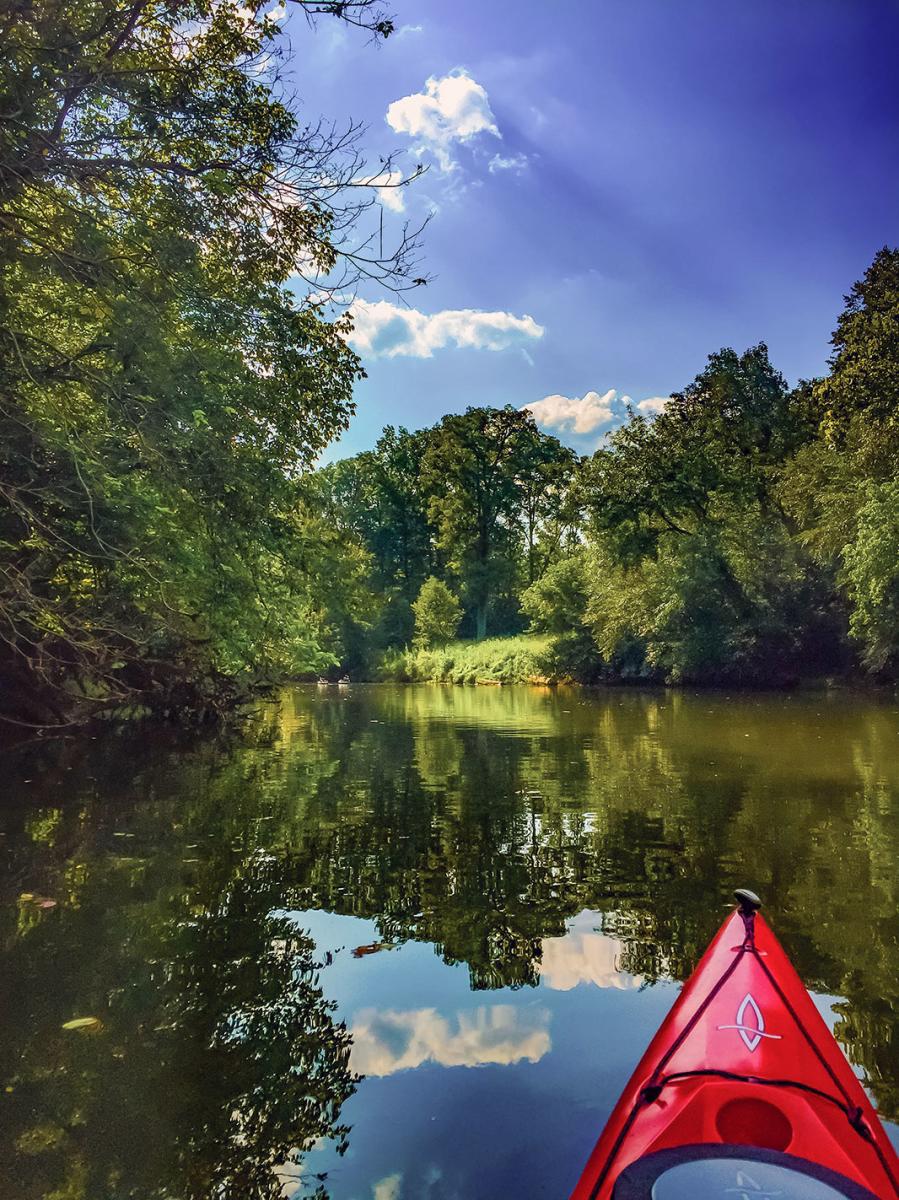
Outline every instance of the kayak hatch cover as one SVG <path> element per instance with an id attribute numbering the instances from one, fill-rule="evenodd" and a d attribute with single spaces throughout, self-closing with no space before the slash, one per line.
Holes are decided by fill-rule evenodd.
<path id="1" fill-rule="evenodd" d="M 571 1200 L 692 1200 L 710 1196 L 733 1200 L 899 1200 L 899 1160 L 868 1098 L 785 953 L 758 910 L 760 903 L 752 892 L 737 891 L 739 907 L 722 925 L 640 1062 L 612 1114 L 572 1194 Z"/>

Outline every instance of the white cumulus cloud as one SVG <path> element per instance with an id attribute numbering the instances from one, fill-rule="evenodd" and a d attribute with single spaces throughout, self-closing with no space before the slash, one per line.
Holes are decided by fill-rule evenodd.
<path id="1" fill-rule="evenodd" d="M 613 408 L 617 395 L 616 389 L 610 389 L 601 395 L 595 391 L 589 391 L 582 397 L 568 397 L 558 394 L 551 395 L 522 407 L 532 413 L 537 423 L 547 428 L 587 435 L 614 418 Z M 627 402 L 628 397 L 621 397 L 621 403 Z"/>
<path id="2" fill-rule="evenodd" d="M 419 148 L 433 153 L 442 171 L 453 170 L 452 147 L 455 142 L 465 142 L 482 133 L 500 136 L 485 88 L 471 77 L 463 68 L 442 77 L 432 76 L 426 81 L 424 91 L 403 97 L 391 103 L 387 109 L 386 120 L 394 131 L 411 136 Z"/>
<path id="3" fill-rule="evenodd" d="M 431 1008 L 403 1011 L 366 1009 L 358 1013 L 351 1030 L 352 1040 L 351 1062 L 353 1069 L 366 1076 L 383 1076 L 418 1067 L 426 1062 L 435 1062 L 446 1067 L 491 1064 L 506 1065 L 523 1060 L 538 1062 L 551 1048 L 548 1011 L 541 1009 L 518 1009 L 510 1005 L 496 1004 L 481 1006 L 471 1012 L 459 1012 L 449 1019 Z"/>
<path id="4" fill-rule="evenodd" d="M 524 341 L 541 338 L 545 330 L 529 314 L 520 317 L 506 312 L 486 312 L 472 309 L 448 310 L 427 314 L 383 300 L 372 302 L 358 299 L 351 306 L 354 328 L 348 340 L 360 354 L 373 357 L 407 357 L 430 358 L 435 351 L 451 346 L 497 351 L 520 345 Z"/>
<path id="5" fill-rule="evenodd" d="M 636 407 L 641 413 L 649 415 L 656 415 L 664 410 L 671 397 L 651 397 L 638 402 Z"/>

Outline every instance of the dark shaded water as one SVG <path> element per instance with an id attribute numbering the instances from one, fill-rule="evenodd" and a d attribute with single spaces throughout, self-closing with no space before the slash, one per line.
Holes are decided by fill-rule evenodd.
<path id="1" fill-rule="evenodd" d="M 565 1196 L 629 1073 L 719 921 L 735 884 L 760 890 L 774 925 L 886 1117 L 899 1114 L 899 708 L 848 696 L 727 697 L 709 694 L 366 687 L 290 692 L 245 740 L 178 741 L 162 732 L 50 743 L 0 754 L 0 1195 L 11 1200 L 240 1200 L 313 1193 L 322 1181 L 334 1200 L 453 1200 Z"/>

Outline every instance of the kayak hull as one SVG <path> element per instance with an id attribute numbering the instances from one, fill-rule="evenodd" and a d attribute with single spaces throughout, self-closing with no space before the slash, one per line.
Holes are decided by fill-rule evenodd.
<path id="1" fill-rule="evenodd" d="M 788 1156 L 819 1167 L 884 1200 L 899 1199 L 899 1161 L 865 1093 L 781 946 L 762 917 L 755 912 L 738 910 L 725 921 L 648 1048 L 612 1114 L 572 1195 L 571 1200 L 609 1200 L 622 1173 L 642 1158 L 683 1147 L 750 1147 L 765 1154 Z"/>

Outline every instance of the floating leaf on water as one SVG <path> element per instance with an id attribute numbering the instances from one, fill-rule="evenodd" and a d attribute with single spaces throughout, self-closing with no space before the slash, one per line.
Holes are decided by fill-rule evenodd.
<path id="1" fill-rule="evenodd" d="M 394 943 L 380 942 L 356 947 L 352 952 L 355 958 L 361 958 L 385 950 L 392 950 L 398 948 L 398 945 Z"/>
<path id="2" fill-rule="evenodd" d="M 82 1017 L 70 1020 L 62 1025 L 62 1029 L 70 1031 L 96 1031 L 102 1028 L 102 1023 L 99 1018 L 93 1017 Z"/>
<path id="3" fill-rule="evenodd" d="M 27 892 L 28 893 L 21 893 L 19 898 L 20 902 L 34 904 L 35 907 L 42 909 L 51 909 L 56 907 L 58 903 L 55 899 L 43 896 L 39 894 Z"/>

